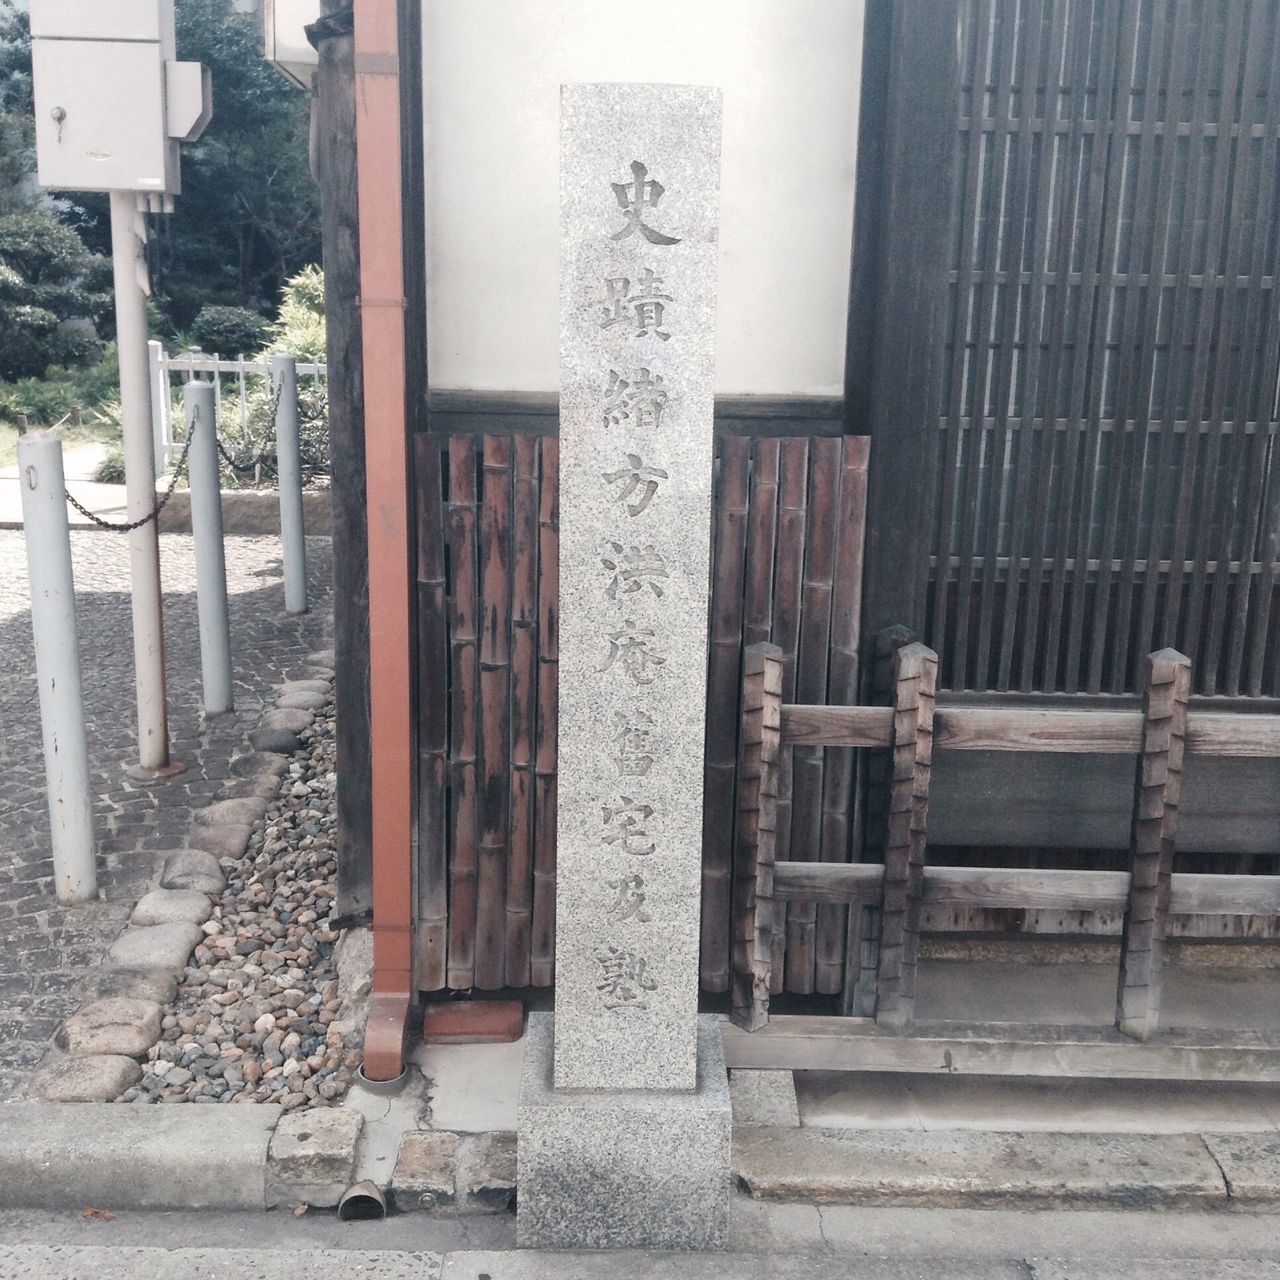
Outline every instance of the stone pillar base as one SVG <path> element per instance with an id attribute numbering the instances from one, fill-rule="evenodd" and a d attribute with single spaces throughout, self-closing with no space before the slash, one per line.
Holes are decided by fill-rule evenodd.
<path id="1" fill-rule="evenodd" d="M 731 1104 L 718 1023 L 714 1016 L 699 1016 L 696 1092 L 600 1091 L 555 1091 L 552 1087 L 553 1015 L 529 1014 L 518 1121 L 518 1245 L 523 1248 L 566 1249 L 651 1248 L 693 1251 L 726 1247 L 730 1188 Z"/>

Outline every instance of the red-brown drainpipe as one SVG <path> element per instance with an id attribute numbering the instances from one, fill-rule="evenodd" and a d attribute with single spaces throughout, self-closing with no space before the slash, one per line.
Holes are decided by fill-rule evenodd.
<path id="1" fill-rule="evenodd" d="M 399 65 L 396 0 L 356 0 L 354 42 L 362 336 L 364 369 L 369 579 L 373 878 L 373 996 L 364 1049 L 364 1073 L 370 1080 L 392 1080 L 403 1071 L 409 1014 L 412 1004 L 412 730 L 411 717 L 409 485 L 406 406 Z"/>

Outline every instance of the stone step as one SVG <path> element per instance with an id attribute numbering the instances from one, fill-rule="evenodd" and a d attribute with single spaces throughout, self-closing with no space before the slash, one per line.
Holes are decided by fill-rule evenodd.
<path id="1" fill-rule="evenodd" d="M 816 1204 L 969 1208 L 989 1207 L 1116 1208 L 1211 1208 L 1226 1205 L 1230 1196 L 1221 1170 L 1201 1135 L 1074 1134 L 880 1131 L 750 1126 L 734 1132 L 733 1168 L 740 1187 L 758 1199 Z"/>

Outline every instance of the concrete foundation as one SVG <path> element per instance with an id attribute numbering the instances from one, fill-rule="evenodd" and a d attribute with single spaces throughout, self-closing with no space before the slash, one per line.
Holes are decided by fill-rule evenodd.
<path id="1" fill-rule="evenodd" d="M 726 1247 L 730 1188 L 731 1102 L 717 1022 L 712 1016 L 698 1019 L 697 1089 L 693 1092 L 619 1091 L 556 1091 L 551 1087 L 555 1021 L 551 1014 L 529 1015 L 519 1117 L 517 1240 L 521 1248 L 652 1248 L 690 1250 Z"/>

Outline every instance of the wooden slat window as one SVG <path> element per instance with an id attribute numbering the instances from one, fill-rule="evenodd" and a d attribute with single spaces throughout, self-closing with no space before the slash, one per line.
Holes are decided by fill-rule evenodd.
<path id="1" fill-rule="evenodd" d="M 1192 657 L 1198 694 L 1271 695 L 1280 688 L 1280 626 L 1276 574 L 1280 552 L 1280 309 L 1276 286 L 1280 228 L 1280 2 L 1266 0 L 963 0 L 945 358 L 940 364 L 941 415 L 934 459 L 929 607 L 924 636 L 940 655 L 945 689 L 1116 693 L 1135 692 L 1144 653 L 1170 645 Z"/>

